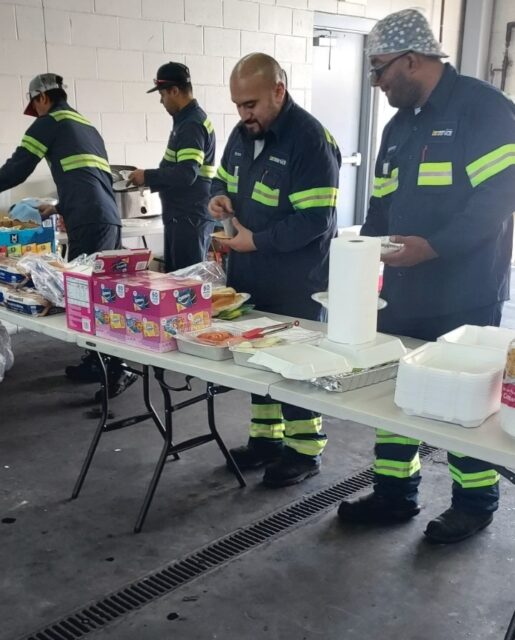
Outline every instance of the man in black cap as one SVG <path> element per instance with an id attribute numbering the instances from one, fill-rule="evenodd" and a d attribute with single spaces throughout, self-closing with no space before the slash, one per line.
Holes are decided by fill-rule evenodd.
<path id="1" fill-rule="evenodd" d="M 25 181 L 44 157 L 47 161 L 57 188 L 59 202 L 57 206 L 43 205 L 40 209 L 43 218 L 56 213 L 62 215 L 68 235 L 68 259 L 72 260 L 82 253 L 91 254 L 99 251 L 120 248 L 121 222 L 112 189 L 112 177 L 103 139 L 93 125 L 67 103 L 67 96 L 62 76 L 52 73 L 44 73 L 33 78 L 29 85 L 28 103 L 24 113 L 36 118 L 24 135 L 13 155 L 0 169 L 0 193 Z M 96 354 L 87 352 L 79 365 L 66 367 L 65 374 L 74 382 L 99 382 L 101 373 L 98 367 Z M 112 358 L 109 367 L 109 397 L 115 397 L 138 378 L 126 371 L 118 359 Z"/>
<path id="2" fill-rule="evenodd" d="M 158 191 L 161 199 L 165 232 L 165 271 L 174 271 L 204 260 L 206 256 L 209 240 L 214 224 L 207 207 L 210 193 L 211 181 L 215 173 L 215 134 L 212 124 L 193 96 L 191 80 L 189 70 L 184 64 L 169 62 L 158 69 L 155 86 L 147 92 L 159 91 L 162 105 L 173 118 L 173 127 L 164 156 L 157 169 L 135 170 L 129 176 L 130 181 L 137 186 L 147 185 L 154 191 Z"/>

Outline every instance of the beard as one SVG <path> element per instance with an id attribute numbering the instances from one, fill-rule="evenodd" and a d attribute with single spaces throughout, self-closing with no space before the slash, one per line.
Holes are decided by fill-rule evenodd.
<path id="1" fill-rule="evenodd" d="M 414 108 L 418 103 L 422 94 L 421 86 L 418 83 L 410 82 L 403 78 L 399 78 L 399 80 L 389 87 L 387 97 L 389 104 L 393 107 L 401 109 L 408 108 Z"/>
<path id="2" fill-rule="evenodd" d="M 244 123 L 247 134 L 250 140 L 259 140 L 265 138 L 265 131 L 261 125 L 257 121 L 253 121 L 250 125 L 246 123 Z M 255 127 L 253 126 L 257 125 L 258 129 L 250 128 Z"/>

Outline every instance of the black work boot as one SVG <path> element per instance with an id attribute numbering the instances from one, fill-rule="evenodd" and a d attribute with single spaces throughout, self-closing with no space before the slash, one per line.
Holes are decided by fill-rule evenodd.
<path id="1" fill-rule="evenodd" d="M 284 447 L 281 457 L 275 462 L 267 466 L 263 479 L 263 485 L 270 487 L 283 487 L 293 485 L 301 482 L 319 473 L 321 467 L 320 456 L 309 456 L 300 454 L 289 447 Z"/>
<path id="2" fill-rule="evenodd" d="M 263 438 L 249 438 L 247 445 L 242 446 L 229 450 L 236 464 L 242 471 L 245 470 L 257 469 L 280 458 L 283 447 L 282 439 L 274 440 Z"/>
<path id="3" fill-rule="evenodd" d="M 123 368 L 122 363 L 116 362 L 108 367 L 108 398 L 111 399 L 121 394 L 132 384 L 137 381 L 138 377 L 135 373 L 127 371 Z M 102 388 L 95 393 L 95 402 L 102 402 Z"/>
<path id="4" fill-rule="evenodd" d="M 97 355 L 95 353 L 87 352 L 81 357 L 81 362 L 77 365 L 70 365 L 65 368 L 65 375 L 72 381 L 78 383 L 89 383 L 100 382 L 102 378 L 101 370 Z"/>
<path id="5" fill-rule="evenodd" d="M 428 523 L 427 527 L 424 533 L 431 542 L 446 544 L 461 541 L 473 535 L 489 525 L 493 519 L 493 513 L 482 511 L 474 512 L 461 510 L 454 507 L 451 507 L 436 518 Z"/>
<path id="6" fill-rule="evenodd" d="M 415 502 L 402 497 L 394 499 L 388 499 L 374 492 L 372 492 L 353 501 L 342 501 L 338 509 L 338 515 L 339 519 L 345 522 L 363 523 L 370 524 L 386 524 L 406 521 L 417 515 L 420 511 L 420 507 Z"/>

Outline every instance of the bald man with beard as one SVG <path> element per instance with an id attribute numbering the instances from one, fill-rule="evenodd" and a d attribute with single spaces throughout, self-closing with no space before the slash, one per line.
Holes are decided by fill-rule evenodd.
<path id="1" fill-rule="evenodd" d="M 268 55 L 255 53 L 243 57 L 233 69 L 230 80 L 231 96 L 241 119 L 230 135 L 213 185 L 209 210 L 215 219 L 232 218 L 237 235 L 224 243 L 230 249 L 227 278 L 229 285 L 240 291 L 249 292 L 257 310 L 314 320 L 321 320 L 321 307 L 310 298 L 313 293 L 327 290 L 329 247 L 337 232 L 336 203 L 341 156 L 334 138 L 316 119 L 296 104 L 287 92 L 284 73 L 277 61 Z M 241 469 L 252 469 L 267 465 L 263 481 L 266 486 L 285 486 L 297 483 L 319 473 L 321 454 L 327 441 L 320 414 L 252 395 L 252 417 L 248 444 L 231 451 Z"/>

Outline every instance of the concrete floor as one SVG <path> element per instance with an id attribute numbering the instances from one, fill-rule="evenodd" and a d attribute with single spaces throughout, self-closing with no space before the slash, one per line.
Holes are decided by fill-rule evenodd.
<path id="1" fill-rule="evenodd" d="M 0 639 L 15 640 L 179 558 L 306 495 L 339 481 L 370 464 L 373 430 L 334 420 L 325 420 L 330 440 L 322 474 L 297 487 L 271 491 L 259 486 L 260 472 L 247 474 L 248 488 L 240 489 L 224 467 L 221 454 L 213 443 L 183 454 L 180 461 L 167 464 L 142 535 L 132 535 L 132 528 L 162 443 L 156 429 L 148 423 L 104 435 L 80 498 L 70 503 L 69 496 L 97 421 L 88 417 L 95 386 L 69 384 L 61 374 L 65 365 L 81 357 L 77 348 L 25 331 L 12 336 L 16 362 L 0 387 Z M 469 541 L 450 547 L 430 546 L 423 541 L 424 524 L 447 507 L 450 488 L 443 452 L 425 462 L 422 501 L 426 506 L 421 515 L 405 525 L 372 530 L 338 525 L 333 510 L 308 522 L 87 637 L 143 640 L 160 638 L 246 640 L 337 640 L 379 638 L 386 640 L 502 640 L 515 606 L 513 590 L 515 555 L 512 512 L 515 508 L 515 490 L 504 481 L 502 506 L 491 527 Z M 233 392 L 216 399 L 219 428 L 229 446 L 245 441 L 249 399 L 243 394 Z M 177 435 L 201 433 L 206 418 L 203 407 L 193 407 L 177 415 Z M 138 412 L 140 382 L 111 404 L 116 417 Z"/>

